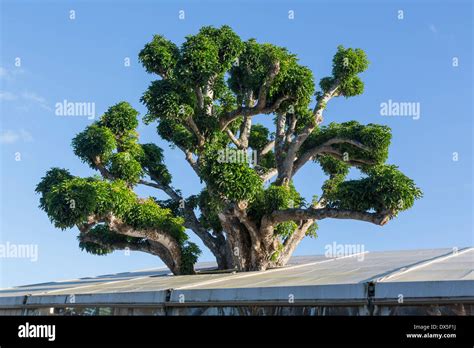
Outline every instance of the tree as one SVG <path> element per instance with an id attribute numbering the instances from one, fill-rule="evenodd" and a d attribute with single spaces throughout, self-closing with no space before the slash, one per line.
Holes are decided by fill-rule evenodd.
<path id="1" fill-rule="evenodd" d="M 172 177 L 166 166 L 162 149 L 154 144 L 140 144 L 137 132 L 138 112 L 124 101 L 110 107 L 101 118 L 76 136 L 72 142 L 74 153 L 101 175 L 88 178 L 75 177 L 65 169 L 51 168 L 35 189 L 41 194 L 40 205 L 57 228 L 79 227 L 79 247 L 91 253 L 101 255 L 120 249 L 138 250 L 159 256 L 174 274 L 190 274 L 200 252 L 199 248 L 188 240 L 186 229 L 195 233 L 215 256 L 219 269 L 261 270 L 286 264 L 299 242 L 306 236 L 316 236 L 317 221 L 324 219 L 350 219 L 383 225 L 413 204 L 422 194 L 413 181 L 392 165 L 385 164 L 392 134 L 388 127 L 374 124 L 362 125 L 355 121 L 323 125 L 323 113 L 330 100 L 339 97 L 349 98 L 363 93 L 364 85 L 359 76 L 369 65 L 365 51 L 339 46 L 334 56 L 331 76 L 322 78 L 316 93 L 312 71 L 298 63 L 297 57 L 286 49 L 254 40 L 243 41 L 227 25 L 220 28 L 204 27 L 196 35 L 188 36 L 180 48 L 158 34 L 139 52 L 139 58 L 147 72 L 158 75 L 141 98 L 149 112 L 143 117 L 146 124 L 156 123 L 159 136 L 182 151 L 186 160 L 204 185 L 199 193 L 185 198 L 172 184 Z M 307 203 L 293 185 L 293 179 L 300 169 L 310 162 L 319 164 L 327 177 L 320 196 Z M 138 198 L 133 189 L 139 185 L 145 185 L 166 193 L 170 199 Z M 274 133 L 261 124 L 252 123 L 253 117 L 261 114 L 273 115 Z M 359 180 L 346 180 L 351 167 L 363 174 Z M 250 150 L 254 155 L 254 164 L 246 159 Z"/>

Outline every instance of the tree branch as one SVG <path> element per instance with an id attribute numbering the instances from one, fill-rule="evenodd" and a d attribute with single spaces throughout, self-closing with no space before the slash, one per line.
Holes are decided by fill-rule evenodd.
<path id="1" fill-rule="evenodd" d="M 229 137 L 234 144 L 240 149 L 243 147 L 241 141 L 240 143 L 239 138 L 238 140 L 230 129 L 226 129 L 226 132 Z"/>
<path id="2" fill-rule="evenodd" d="M 298 227 L 285 241 L 283 245 L 283 250 L 280 254 L 278 258 L 278 265 L 285 265 L 291 256 L 293 252 L 300 242 L 306 235 L 306 233 L 311 226 L 314 222 L 313 218 L 308 220 L 304 220 Z"/>
<path id="3" fill-rule="evenodd" d="M 116 242 L 112 243 L 103 241 L 103 240 L 96 236 L 93 236 L 89 234 L 80 234 L 79 237 L 81 242 L 86 242 L 93 243 L 100 246 L 114 251 L 119 250 L 127 250 L 144 252 L 150 254 L 157 256 L 161 259 L 169 258 L 167 251 L 164 247 L 159 244 L 149 240 L 144 240 L 138 244 L 134 243 L 124 242 Z M 165 264 L 170 262 L 168 260 Z"/>
<path id="4" fill-rule="evenodd" d="M 261 175 L 260 176 L 260 177 L 262 180 L 264 182 L 269 180 L 276 175 L 277 175 L 278 171 L 276 168 L 272 168 L 265 173 Z"/>
<path id="5" fill-rule="evenodd" d="M 311 219 L 320 220 L 328 218 L 343 219 L 350 219 L 368 222 L 382 226 L 386 224 L 392 215 L 390 212 L 372 213 L 347 210 L 330 208 L 325 208 L 319 209 L 310 208 L 306 209 L 294 209 L 278 210 L 268 215 L 265 215 L 262 219 L 262 226 L 274 226 L 279 223 L 287 221 L 299 221 Z"/>
<path id="6" fill-rule="evenodd" d="M 102 222 L 107 224 L 110 230 L 118 234 L 131 237 L 139 238 L 143 238 L 161 245 L 163 249 L 161 250 L 160 257 L 174 274 L 181 274 L 181 248 L 178 242 L 174 238 L 164 231 L 157 229 L 137 229 L 123 222 L 123 221 L 112 214 L 108 214 L 100 217 L 95 215 L 90 215 L 88 219 L 83 225 L 77 225 L 82 235 L 88 234 L 93 226 Z M 166 253 L 162 251 L 166 249 Z"/>
<path id="7" fill-rule="evenodd" d="M 99 171 L 103 178 L 106 179 L 113 180 L 114 178 L 114 177 L 105 167 L 102 162 L 101 158 L 98 156 L 96 156 L 93 161 L 94 163 L 94 164 Z"/>
<path id="8" fill-rule="evenodd" d="M 314 209 L 316 208 L 310 208 L 306 209 L 295 209 L 277 210 L 270 214 L 263 217 L 261 221 L 261 233 L 265 235 L 272 235 L 275 226 L 280 223 L 287 221 L 292 221 L 299 222 L 305 220 L 320 220 L 328 218 L 343 219 L 350 219 L 368 222 L 382 226 L 386 224 L 393 215 L 389 212 L 374 213 L 328 208 Z"/>
<path id="9" fill-rule="evenodd" d="M 250 135 L 252 121 L 252 117 L 245 116 L 240 129 L 240 135 L 239 140 L 243 149 L 247 149 L 248 147 L 248 139 Z"/>
<path id="10" fill-rule="evenodd" d="M 198 139 L 198 146 L 201 147 L 203 146 L 205 142 L 205 138 L 204 137 L 197 126 L 192 117 L 193 116 L 189 116 L 186 120 L 186 122 L 188 125 L 191 131 L 195 134 Z"/>
<path id="11" fill-rule="evenodd" d="M 264 147 L 259 154 L 260 155 L 264 155 L 268 153 L 270 151 L 275 147 L 275 140 L 272 140 L 264 146 Z"/>
<path id="12" fill-rule="evenodd" d="M 198 164 L 194 159 L 193 157 L 193 153 L 189 150 L 184 148 L 184 147 L 177 145 L 176 146 L 185 154 L 185 158 L 192 168 L 197 175 L 200 176 Z"/>
<path id="13" fill-rule="evenodd" d="M 272 65 L 264 82 L 260 88 L 258 98 L 258 102 L 256 106 L 258 109 L 262 109 L 266 106 L 266 101 L 269 89 L 279 71 L 280 71 L 280 63 L 277 61 L 272 64 Z"/>
<path id="14" fill-rule="evenodd" d="M 253 107 L 239 107 L 223 116 L 220 121 L 220 127 L 221 131 L 225 130 L 228 125 L 232 122 L 238 118 L 242 116 L 254 116 L 260 114 L 268 114 L 272 113 L 280 107 L 281 103 L 290 98 L 287 96 L 283 96 L 278 98 L 273 105 L 259 109 L 257 106 Z"/>
<path id="15" fill-rule="evenodd" d="M 183 204 L 184 208 L 182 208 L 184 213 L 185 227 L 192 230 L 203 242 L 212 252 L 218 252 L 219 249 L 224 241 L 217 237 L 213 237 L 205 228 L 203 228 L 196 216 L 192 207 L 185 205 L 183 197 L 171 187 L 167 185 L 162 184 L 158 179 L 150 175 L 150 178 L 155 181 L 155 183 L 142 180 L 138 183 L 159 189 L 165 192 L 171 199 L 179 204 Z"/>
<path id="16" fill-rule="evenodd" d="M 296 136 L 289 145 L 284 161 L 279 166 L 279 170 L 278 177 L 280 181 L 287 181 L 292 177 L 293 165 L 297 153 L 302 145 L 313 131 L 316 126 L 320 124 L 323 120 L 322 114 L 329 100 L 338 95 L 337 91 L 339 88 L 339 82 L 337 79 L 328 91 L 318 98 L 315 108 L 313 112 L 314 120 L 303 129 L 303 131 Z"/>
<path id="17" fill-rule="evenodd" d="M 349 144 L 362 150 L 370 151 L 370 147 L 366 146 L 358 141 L 350 139 L 337 137 L 329 140 L 320 145 L 314 147 L 306 151 L 299 157 L 295 160 L 293 165 L 292 176 L 294 176 L 299 169 L 308 161 L 315 158 L 318 154 L 330 154 L 339 159 L 341 159 L 346 163 L 354 165 L 359 166 L 363 164 L 373 164 L 373 162 L 359 159 L 344 160 L 344 154 L 338 150 L 332 147 L 332 145 L 341 144 Z"/>
<path id="18" fill-rule="evenodd" d="M 199 108 L 202 110 L 204 107 L 204 98 L 203 93 L 201 87 L 197 86 L 195 86 L 194 89 L 198 104 Z"/>

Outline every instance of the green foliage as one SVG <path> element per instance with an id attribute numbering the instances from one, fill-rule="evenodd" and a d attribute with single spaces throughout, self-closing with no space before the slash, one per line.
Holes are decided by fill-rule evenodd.
<path id="1" fill-rule="evenodd" d="M 178 62 L 177 67 L 179 79 L 186 83 L 200 86 L 204 86 L 211 77 L 224 74 L 230 68 L 232 63 L 237 57 L 243 47 L 241 40 L 227 25 L 220 28 L 206 27 L 201 28 L 198 34 L 187 37 L 181 48 L 181 56 Z"/>
<path id="2" fill-rule="evenodd" d="M 223 229 L 218 216 L 218 213 L 222 211 L 223 207 L 221 200 L 211 195 L 207 189 L 203 189 L 200 194 L 196 196 L 192 196 L 190 200 L 185 204 L 189 204 L 194 208 L 198 207 L 200 209 L 201 213 L 199 220 L 202 226 L 208 230 L 212 230 L 216 234 L 221 233 Z"/>
<path id="3" fill-rule="evenodd" d="M 253 149 L 259 151 L 261 151 L 270 140 L 269 138 L 270 132 L 266 127 L 260 124 L 256 124 L 251 126 L 251 129 L 249 139 L 249 146 Z"/>
<path id="4" fill-rule="evenodd" d="M 363 93 L 364 89 L 364 84 L 361 79 L 357 76 L 353 76 L 345 79 L 341 82 L 340 87 L 340 93 L 346 97 L 349 97 L 359 95 Z"/>
<path id="5" fill-rule="evenodd" d="M 175 80 L 154 80 L 151 84 L 140 100 L 148 107 L 148 113 L 144 118 L 144 122 L 148 124 L 155 120 L 171 119 L 183 121 L 194 114 L 194 110 L 193 106 L 195 102 L 192 90 L 188 90 L 181 85 Z"/>
<path id="6" fill-rule="evenodd" d="M 157 179 L 163 184 L 168 186 L 171 182 L 172 177 L 163 161 L 164 162 L 163 150 L 155 144 L 150 143 L 148 144 L 144 144 L 141 146 L 144 152 L 144 155 L 141 164 L 147 171 L 152 177 Z"/>
<path id="7" fill-rule="evenodd" d="M 192 274 L 194 270 L 194 265 L 197 261 L 201 251 L 198 246 L 194 243 L 190 242 L 185 242 L 182 247 L 181 255 L 182 261 L 181 268 L 180 270 L 182 274 Z"/>
<path id="8" fill-rule="evenodd" d="M 341 80 L 351 77 L 364 71 L 368 68 L 369 62 L 366 55 L 364 51 L 360 49 L 354 49 L 350 48 L 346 49 L 341 45 L 339 45 L 333 59 L 333 76 L 338 79 Z"/>
<path id="9" fill-rule="evenodd" d="M 288 186 L 279 186 L 274 184 L 270 185 L 267 189 L 259 193 L 254 201 L 249 208 L 248 213 L 256 222 L 260 223 L 261 218 L 266 214 L 270 214 L 275 211 L 291 208 L 299 208 L 304 206 L 305 204 L 304 198 L 300 195 L 292 183 Z M 297 224 L 291 221 L 278 224 L 275 228 L 275 234 L 285 238 L 291 235 L 297 227 Z"/>
<path id="10" fill-rule="evenodd" d="M 262 181 L 254 169 L 252 169 L 247 161 L 235 162 L 220 161 L 220 154 L 224 149 L 215 144 L 208 144 L 205 151 L 201 155 L 201 176 L 208 184 L 216 192 L 224 199 L 235 201 L 245 200 L 252 201 L 257 193 L 262 189 Z"/>
<path id="11" fill-rule="evenodd" d="M 142 147 L 138 142 L 138 133 L 134 130 L 125 133 L 117 139 L 118 145 L 118 150 L 121 152 L 125 152 L 129 153 L 132 157 L 138 161 L 142 161 L 145 155 L 144 151 Z"/>
<path id="12" fill-rule="evenodd" d="M 310 105 L 315 89 L 312 71 L 299 63 L 297 57 L 285 48 L 265 43 L 261 44 L 252 39 L 244 42 L 227 25 L 217 28 L 206 26 L 194 35 L 188 36 L 180 48 L 158 34 L 139 52 L 139 59 L 147 72 L 159 74 L 162 78 L 152 82 L 140 100 L 149 110 L 143 118 L 146 124 L 157 121 L 157 133 L 165 140 L 196 155 L 201 180 L 208 186 L 198 195 L 189 197 L 184 204 L 200 211 L 199 223 L 215 235 L 224 232 L 218 215 L 228 202 L 248 201 L 248 215 L 258 226 L 263 216 L 278 210 L 306 207 L 306 203 L 291 182 L 288 186 L 271 185 L 265 190 L 258 174 L 277 166 L 274 151 L 259 156 L 257 165 L 253 169 L 247 161 L 222 159 L 220 152 L 234 148 L 226 133 L 221 131 L 220 119 L 240 107 L 253 107 L 263 85 L 267 84 L 270 75 L 278 71 L 268 88 L 264 107 L 273 106 L 277 100 L 286 98 L 273 114 L 286 116 L 285 130 L 294 124 L 296 134 L 316 122 Z M 181 273 L 191 273 L 200 251 L 197 245 L 188 241 L 184 225 L 185 210 L 174 200 L 138 199 L 132 188 L 145 173 L 162 185 L 170 185 L 172 177 L 165 164 L 162 149 L 154 144 L 138 144 L 138 112 L 124 101 L 107 109 L 100 121 L 89 126 L 72 140 L 72 146 L 76 155 L 93 168 L 103 165 L 114 178 L 75 178 L 66 169 L 53 168 L 47 172 L 35 189 L 41 194 L 40 205 L 57 228 L 65 229 L 82 224 L 93 214 L 100 222 L 88 232 L 97 242 L 91 242 L 79 235 L 80 248 L 96 255 L 108 254 L 118 245 L 142 245 L 147 239 L 129 237 L 115 233 L 104 222 L 107 215 L 112 214 L 134 229 L 158 229 L 166 232 L 179 243 L 182 256 Z M 360 142 L 366 149 L 344 142 L 330 145 L 350 161 L 359 161 L 361 170 L 366 176 L 358 180 L 346 180 L 351 165 L 336 154 L 322 154 L 314 158 L 329 178 L 323 185 L 323 195 L 328 207 L 361 211 L 389 212 L 392 216 L 411 207 L 416 199 L 422 196 L 421 190 L 394 166 L 385 165 L 392 134 L 388 127 L 373 124 L 363 125 L 353 121 L 316 128 L 299 150 L 298 157 L 307 151 L 336 138 Z M 363 93 L 364 85 L 359 75 L 367 69 L 369 63 L 363 50 L 339 46 L 333 60 L 332 75 L 320 80 L 321 91 L 315 94 L 320 103 L 324 93 L 337 85 L 336 96 L 352 97 Z M 274 136 L 264 125 L 253 124 L 249 137 L 249 147 L 259 153 Z M 271 256 L 275 262 L 283 249 L 282 241 L 292 235 L 299 225 L 294 221 L 286 221 L 275 226 L 275 235 L 281 244 Z M 243 119 L 241 115 L 226 127 L 238 135 Z M 314 222 L 306 232 L 307 236 L 315 237 L 318 226 Z M 199 139 L 194 133 L 194 124 L 199 130 Z"/>
<path id="13" fill-rule="evenodd" d="M 94 237 L 94 240 L 98 240 L 100 242 L 98 243 L 90 241 L 85 241 L 83 235 L 78 235 L 79 245 L 80 249 L 89 253 L 96 255 L 106 255 L 111 253 L 117 245 L 125 243 L 130 246 L 133 245 L 139 246 L 147 242 L 141 238 L 135 238 L 122 235 L 116 233 L 110 230 L 106 224 L 97 224 L 88 232 L 88 236 Z"/>
<path id="14" fill-rule="evenodd" d="M 40 207 L 45 211 L 55 226 L 62 229 L 71 228 L 86 221 L 88 216 L 92 214 L 102 215 L 113 210 L 119 217 L 131 207 L 136 200 L 135 194 L 127 187 L 123 181 L 118 181 L 111 183 L 93 178 L 72 178 L 64 180 L 46 190 L 42 191 L 41 203 Z M 37 192 L 51 178 L 46 176 L 37 187 Z"/>
<path id="15" fill-rule="evenodd" d="M 360 149 L 350 144 L 336 144 L 331 146 L 343 153 L 347 153 L 349 159 L 360 159 L 372 162 L 374 165 L 384 163 L 388 156 L 388 149 L 391 139 L 391 131 L 389 127 L 375 124 L 362 125 L 355 121 L 340 123 L 331 123 L 327 126 L 315 129 L 300 150 L 300 153 L 320 145 L 331 139 L 338 138 L 353 140 L 361 143 L 370 149 L 368 151 Z M 322 165 L 328 165 L 327 160 L 318 160 L 319 162 L 323 161 Z"/>
<path id="16" fill-rule="evenodd" d="M 298 108 L 298 109 L 294 111 L 297 113 L 296 118 L 297 116 L 297 121 L 295 129 L 295 133 L 298 134 L 308 125 L 310 124 L 314 124 L 314 115 L 312 110 L 307 108 L 306 109 L 302 108 Z"/>
<path id="17" fill-rule="evenodd" d="M 336 81 L 340 83 L 339 94 L 348 97 L 359 95 L 363 93 L 364 89 L 364 84 L 357 74 L 361 73 L 368 68 L 369 62 L 364 51 L 360 49 L 353 49 L 351 48 L 345 49 L 341 44 L 338 48 L 336 53 L 333 58 L 333 63 L 332 76 L 321 79 L 320 86 L 323 92 L 327 92 Z"/>
<path id="18" fill-rule="evenodd" d="M 314 222 L 307 230 L 305 235 L 311 238 L 318 238 L 317 231 L 319 227 L 317 223 L 318 222 Z"/>
<path id="19" fill-rule="evenodd" d="M 271 56 L 271 52 L 275 46 L 267 44 L 258 44 L 254 38 L 244 43 L 244 48 L 235 65 L 229 70 L 230 77 L 228 81 L 230 89 L 237 95 L 237 100 L 239 104 L 244 103 L 248 91 L 253 92 L 253 95 L 257 96 L 258 92 L 266 77 L 274 60 Z"/>
<path id="20" fill-rule="evenodd" d="M 248 163 L 225 163 L 218 165 L 213 165 L 209 174 L 209 184 L 216 189 L 223 197 L 232 201 L 246 200 L 251 201 L 261 188 L 262 182 L 260 178 L 253 169 L 249 167 Z"/>
<path id="21" fill-rule="evenodd" d="M 341 180 L 329 180 L 329 185 L 324 185 L 323 190 L 329 207 L 359 211 L 371 211 L 379 212 L 388 211 L 392 212 L 396 215 L 399 211 L 407 210 L 414 204 L 414 200 L 422 197 L 422 192 L 415 184 L 413 180 L 407 177 L 396 168 L 398 167 L 391 165 L 379 165 L 371 168 L 367 170 L 368 176 L 362 179 L 345 181 Z"/>
<path id="22" fill-rule="evenodd" d="M 123 180 L 131 184 L 136 184 L 140 179 L 143 174 L 142 168 L 139 162 L 135 159 L 127 152 L 120 152 L 112 155 L 109 168 L 110 173 L 115 177 Z"/>
<path id="23" fill-rule="evenodd" d="M 63 229 L 70 228 L 78 224 L 85 222 L 90 214 L 95 211 L 103 213 L 103 206 L 109 204 L 106 199 L 106 187 L 107 183 L 99 181 L 95 182 L 91 179 L 74 178 L 69 180 L 64 181 L 58 185 L 54 186 L 50 192 L 43 196 L 45 204 L 45 210 L 56 227 Z"/>
<path id="24" fill-rule="evenodd" d="M 146 44 L 139 54 L 139 60 L 145 68 L 148 73 L 155 73 L 159 75 L 167 77 L 171 76 L 173 70 L 179 58 L 179 49 L 175 44 L 159 35 L 154 35 L 152 41 Z"/>
<path id="25" fill-rule="evenodd" d="M 156 204 L 156 202 L 151 199 L 147 199 L 132 206 L 130 210 L 125 213 L 123 217 L 126 223 L 138 229 L 151 229 L 156 228 L 165 231 L 175 238 L 181 246 L 188 238 L 185 233 L 185 229 L 183 225 L 184 222 L 182 218 L 173 216 L 171 210 L 162 208 Z"/>
<path id="26" fill-rule="evenodd" d="M 85 130 L 74 137 L 72 141 L 72 146 L 75 154 L 84 162 L 89 164 L 93 168 L 95 168 L 95 164 L 96 158 L 100 158 L 103 163 L 107 161 L 116 147 L 116 141 L 113 132 L 108 128 L 101 126 L 95 123 L 86 128 Z"/>
<path id="27" fill-rule="evenodd" d="M 347 164 L 343 161 L 336 159 L 329 155 L 322 155 L 317 158 L 317 160 L 321 166 L 322 169 L 326 175 L 332 176 L 337 175 L 342 175 L 344 178 L 349 172 L 350 168 L 348 164 Z"/>
<path id="28" fill-rule="evenodd" d="M 214 95 L 217 102 L 214 106 L 213 111 L 213 115 L 217 118 L 224 113 L 228 113 L 235 109 L 237 105 L 237 98 L 228 87 L 223 77 L 216 80 L 214 84 Z"/>
<path id="29" fill-rule="evenodd" d="M 110 107 L 104 114 L 101 118 L 100 124 L 110 129 L 114 135 L 118 136 L 122 135 L 128 131 L 134 130 L 138 125 L 138 118 L 137 120 L 138 113 L 129 103 L 125 102 L 121 102 L 117 104 Z"/>
<path id="30" fill-rule="evenodd" d="M 258 159 L 258 166 L 268 169 L 275 168 L 277 164 L 276 161 L 275 153 L 273 151 L 269 151 L 269 152 L 265 154 L 260 156 Z"/>
<path id="31" fill-rule="evenodd" d="M 264 197 L 263 206 L 265 214 L 269 214 L 274 211 L 283 209 L 300 207 L 304 202 L 303 198 L 301 196 L 297 191 L 293 184 L 290 184 L 288 187 L 284 186 L 270 185 L 264 192 Z"/>
<path id="32" fill-rule="evenodd" d="M 312 72 L 307 68 L 299 65 L 296 56 L 289 53 L 286 49 L 269 44 L 258 44 L 253 38 L 245 43 L 244 49 L 238 60 L 238 64 L 235 64 L 229 72 L 230 76 L 228 83 L 230 88 L 237 96 L 237 100 L 239 104 L 246 102 L 246 97 L 250 91 L 257 97 L 260 89 L 275 64 L 278 63 L 280 68 L 269 90 L 267 101 L 268 105 L 272 104 L 279 98 L 283 96 L 288 96 L 290 101 L 282 103 L 278 112 L 284 112 L 290 104 L 295 106 L 300 109 L 307 108 L 314 92 L 314 84 Z"/>
<path id="33" fill-rule="evenodd" d="M 196 136 L 190 132 L 187 128 L 175 120 L 169 119 L 160 120 L 160 121 L 157 127 L 157 131 L 161 138 L 172 143 L 172 144 L 184 149 L 193 150 L 195 149 L 197 142 Z"/>
<path id="34" fill-rule="evenodd" d="M 249 146 L 253 149 L 260 152 L 271 140 L 270 131 L 264 126 L 260 124 L 252 125 L 249 137 Z M 259 155 L 258 162 L 258 166 L 264 168 L 268 169 L 276 167 L 276 160 L 275 155 L 273 151 L 270 151 L 263 155 Z"/>
<path id="35" fill-rule="evenodd" d="M 65 181 L 72 179 L 73 177 L 68 170 L 55 167 L 47 171 L 45 175 L 37 185 L 35 191 L 37 193 L 41 194 L 39 207 L 44 210 L 47 208 L 45 198 L 46 193 L 50 192 L 54 186 L 59 184 Z"/>
<path id="36" fill-rule="evenodd" d="M 286 112 L 291 105 L 297 114 L 304 113 L 308 108 L 315 90 L 313 74 L 309 68 L 299 65 L 295 56 L 291 54 L 291 58 L 280 63 L 280 71 L 269 90 L 269 96 L 267 103 L 270 105 L 274 104 L 277 99 L 284 96 L 290 96 L 289 100 L 283 102 L 280 106 L 277 111 L 281 113 Z"/>
<path id="37" fill-rule="evenodd" d="M 276 225 L 274 233 L 284 238 L 289 238 L 287 237 L 291 236 L 298 226 L 294 221 L 286 221 Z"/>
<path id="38" fill-rule="evenodd" d="M 37 186 L 36 191 L 42 195 L 40 206 L 47 214 L 56 227 L 63 229 L 70 228 L 86 222 L 88 217 L 92 215 L 101 217 L 111 213 L 121 219 L 127 224 L 137 229 L 158 229 L 167 233 L 179 243 L 186 258 L 185 267 L 192 267 L 189 263 L 197 257 L 200 251 L 194 244 L 186 242 L 188 238 L 185 231 L 183 218 L 174 216 L 170 209 L 160 207 L 153 199 L 141 200 L 137 199 L 136 195 L 127 185 L 124 181 L 118 180 L 111 182 L 104 181 L 93 178 L 74 178 L 67 171 L 56 168 L 52 168 Z M 102 240 L 106 244 L 111 244 L 111 249 L 91 242 L 83 242 L 80 247 L 87 251 L 98 254 L 105 254 L 111 251 L 114 242 L 121 242 L 134 243 L 139 242 L 140 238 L 128 238 L 108 230 L 107 226 L 99 224 L 95 226 L 91 233 Z"/>

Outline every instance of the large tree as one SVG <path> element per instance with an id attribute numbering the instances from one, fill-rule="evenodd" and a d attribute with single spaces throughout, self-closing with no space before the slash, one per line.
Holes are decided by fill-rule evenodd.
<path id="1" fill-rule="evenodd" d="M 145 124 L 156 123 L 158 135 L 183 152 L 185 159 L 202 183 L 201 191 L 187 198 L 174 186 L 160 147 L 154 144 L 140 144 L 137 131 L 139 113 L 124 101 L 110 107 L 101 118 L 76 136 L 72 142 L 74 153 L 101 175 L 85 178 L 75 177 L 65 169 L 51 168 L 36 187 L 41 196 L 40 204 L 56 227 L 64 229 L 78 226 L 80 247 L 91 253 L 101 255 L 120 249 L 137 250 L 159 256 L 174 274 L 192 274 L 200 249 L 188 240 L 186 229 L 194 232 L 214 255 L 220 269 L 261 270 L 286 264 L 299 242 L 306 236 L 315 236 L 318 220 L 330 218 L 359 220 L 382 226 L 402 211 L 410 208 L 421 193 L 412 180 L 399 171 L 396 166 L 385 164 L 392 134 L 388 127 L 374 124 L 362 125 L 355 121 L 322 125 L 324 111 L 332 98 L 357 96 L 363 93 L 364 84 L 358 75 L 367 69 L 369 63 L 363 50 L 339 46 L 333 60 L 332 74 L 321 79 L 316 93 L 312 71 L 298 63 L 297 57 L 284 48 L 253 40 L 243 41 L 227 25 L 220 28 L 204 27 L 196 35 L 188 36 L 180 47 L 157 34 L 139 53 L 139 59 L 148 73 L 159 76 L 146 90 L 141 100 L 149 111 L 144 117 Z M 308 202 L 296 190 L 292 180 L 303 166 L 311 162 L 319 165 L 326 176 L 321 195 Z M 139 185 L 148 186 L 165 193 L 170 199 L 138 198 L 133 189 Z M 254 116 L 263 114 L 273 121 L 274 130 L 253 122 Z M 359 180 L 346 180 L 351 167 L 363 174 Z M 249 162 L 243 153 L 254 152 L 256 161 Z"/>

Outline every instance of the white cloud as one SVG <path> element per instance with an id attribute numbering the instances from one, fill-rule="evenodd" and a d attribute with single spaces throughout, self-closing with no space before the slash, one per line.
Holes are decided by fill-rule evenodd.
<path id="1" fill-rule="evenodd" d="M 0 134 L 0 143 L 7 144 L 15 143 L 20 138 L 19 134 L 11 130 L 7 130 L 1 133 Z"/>
<path id="2" fill-rule="evenodd" d="M 36 102 L 41 103 L 45 103 L 45 99 L 42 97 L 33 92 L 23 92 L 22 95 L 23 98 L 27 100 Z"/>
<path id="3" fill-rule="evenodd" d="M 18 96 L 10 92 L 6 91 L 0 91 L 0 100 L 8 101 L 15 100 L 19 97 Z"/>
<path id="4" fill-rule="evenodd" d="M 28 101 L 34 102 L 38 104 L 39 104 L 39 106 L 49 111 L 52 111 L 52 108 L 46 103 L 46 99 L 41 96 L 40 96 L 33 92 L 23 92 L 22 94 L 22 98 Z"/>
<path id="5" fill-rule="evenodd" d="M 31 134 L 27 131 L 21 128 L 19 132 L 21 137 L 24 142 L 32 142 L 33 140 L 33 138 Z"/>
<path id="6" fill-rule="evenodd" d="M 6 130 L 1 133 L 0 134 L 0 143 L 5 144 L 11 144 L 15 143 L 19 141 L 28 142 L 32 142 L 33 138 L 31 134 L 27 131 L 23 129 L 18 130 L 20 131 L 8 130 Z"/>
<path id="7" fill-rule="evenodd" d="M 0 79 L 7 80 L 9 81 L 14 80 L 17 75 L 24 74 L 25 72 L 25 70 L 21 68 L 17 67 L 19 68 L 8 69 L 0 66 Z"/>
<path id="8" fill-rule="evenodd" d="M 23 100 L 24 101 L 33 103 L 37 104 L 44 109 L 50 111 L 52 111 L 52 109 L 47 103 L 45 98 L 33 92 L 24 91 L 26 92 L 24 92 L 20 95 L 7 91 L 0 91 L 0 101 L 13 101 L 19 99 Z"/>

